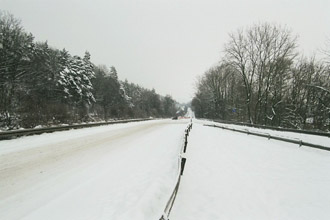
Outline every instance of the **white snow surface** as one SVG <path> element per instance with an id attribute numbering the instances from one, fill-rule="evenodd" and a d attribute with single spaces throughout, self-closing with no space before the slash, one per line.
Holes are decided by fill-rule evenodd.
<path id="1" fill-rule="evenodd" d="M 151 121 L 95 127 L 24 137 L 12 140 L 0 141 L 0 220 L 82 219 L 138 220 L 159 219 L 172 192 L 178 172 L 178 157 L 182 146 L 184 131 L 190 120 L 155 120 Z M 206 126 L 211 122 L 195 120 L 189 137 L 186 155 L 187 161 L 177 198 L 170 216 L 170 220 L 204 219 L 245 219 L 257 220 L 262 219 L 330 220 L 330 152 L 278 141 Z M 326 138 L 309 135 L 307 141 L 324 145 L 328 143 Z M 270 132 L 287 137 L 298 138 L 296 133 L 258 130 L 261 132 Z"/>
<path id="2" fill-rule="evenodd" d="M 181 179 L 181 184 L 170 218 L 172 220 L 194 220 L 198 219 L 209 220 L 219 219 L 248 220 L 276 220 L 280 219 L 297 220 L 308 220 L 313 219 L 326 220 L 330 219 L 330 152 L 304 147 L 299 148 L 297 145 L 240 133 L 202 125 L 209 122 L 195 120 L 189 137 L 187 151 L 185 155 L 187 159 L 184 174 Z"/>
<path id="3" fill-rule="evenodd" d="M 268 134 L 272 136 L 276 136 L 286 138 L 297 140 L 320 145 L 330 148 L 330 137 L 314 135 L 298 133 L 295 132 L 279 131 L 268 129 L 256 128 L 239 125 L 234 125 L 221 123 L 206 121 L 203 123 L 211 125 L 219 125 L 224 127 L 237 129 L 241 130 L 254 132 L 257 133 Z"/>
<path id="4" fill-rule="evenodd" d="M 190 107 L 187 109 L 187 114 L 186 112 L 185 117 L 195 118 L 195 114 Z"/>
<path id="5" fill-rule="evenodd" d="M 159 219 L 173 189 L 178 171 L 178 158 L 182 145 L 184 132 L 189 120 L 154 120 L 156 121 L 139 122 L 80 129 L 25 137 L 0 142 L 0 220 L 7 220 L 21 219 L 26 220 L 49 220 L 96 219 L 100 220 L 105 219 L 132 219 L 136 220 Z"/>

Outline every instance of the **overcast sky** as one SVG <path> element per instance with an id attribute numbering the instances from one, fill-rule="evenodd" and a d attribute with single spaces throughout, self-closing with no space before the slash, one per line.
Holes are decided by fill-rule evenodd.
<path id="1" fill-rule="evenodd" d="M 269 22 L 284 25 L 292 29 L 293 33 L 299 36 L 299 48 L 305 55 L 311 55 L 318 49 L 324 47 L 326 39 L 330 37 L 330 0 L 324 0 L 182 0 L 0 0 L 0 9 L 9 11 L 17 18 L 21 19 L 25 30 L 32 33 L 38 41 L 48 41 L 51 46 L 61 49 L 65 48 L 73 55 L 83 55 L 86 50 L 90 51 L 93 63 L 115 66 L 119 74 L 120 79 L 136 83 L 148 88 L 155 88 L 157 92 L 163 95 L 170 94 L 177 100 L 183 102 L 189 101 L 193 96 L 196 77 L 203 74 L 206 70 L 219 61 L 222 55 L 223 45 L 228 41 L 228 34 L 240 28 L 263 22 Z"/>

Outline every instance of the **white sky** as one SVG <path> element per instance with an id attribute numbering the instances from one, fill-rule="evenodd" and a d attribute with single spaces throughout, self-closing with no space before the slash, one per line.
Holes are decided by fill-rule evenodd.
<path id="1" fill-rule="evenodd" d="M 49 45 L 60 49 L 65 48 L 73 55 L 82 55 L 87 50 L 92 54 L 92 61 L 96 64 L 104 64 L 108 66 L 115 66 L 122 80 L 127 79 L 148 88 L 155 88 L 157 92 L 163 95 L 170 94 L 177 100 L 183 102 L 189 101 L 193 96 L 196 77 L 202 74 L 210 67 L 218 62 L 221 58 L 223 46 L 228 41 L 228 33 L 253 24 L 266 21 L 287 26 L 292 29 L 294 34 L 299 35 L 299 43 L 301 51 L 307 55 L 311 55 L 318 49 L 324 47 L 326 39 L 330 37 L 330 0 L 324 0 L 191 0 L 0 0 L 0 9 L 9 11 L 17 18 L 21 19 L 26 31 L 33 33 L 37 40 L 44 41 L 48 40 Z"/>

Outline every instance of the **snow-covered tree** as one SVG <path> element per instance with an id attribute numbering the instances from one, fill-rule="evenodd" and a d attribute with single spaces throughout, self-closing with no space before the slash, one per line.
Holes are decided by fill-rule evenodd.
<path id="1" fill-rule="evenodd" d="M 16 95 L 17 91 L 23 90 L 24 82 L 27 78 L 32 77 L 27 70 L 30 59 L 30 55 L 34 46 L 32 34 L 27 34 L 23 29 L 19 20 L 15 19 L 11 14 L 0 11 L 0 115 L 0 120 L 10 127 L 15 126 L 14 120 L 17 118 L 16 110 L 19 105 L 19 101 Z"/>

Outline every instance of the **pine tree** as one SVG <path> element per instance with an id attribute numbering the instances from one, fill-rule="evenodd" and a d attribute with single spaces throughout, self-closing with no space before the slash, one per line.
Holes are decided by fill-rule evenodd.
<path id="1" fill-rule="evenodd" d="M 0 52 L 0 116 L 0 120 L 11 128 L 17 126 L 18 120 L 17 122 L 18 116 L 16 112 L 19 105 L 19 101 L 17 98 L 17 92 L 24 90 L 24 80 L 27 78 L 33 76 L 28 76 L 28 67 L 33 46 L 33 36 L 24 32 L 19 20 L 15 19 L 11 14 L 5 13 L 0 11 Z"/>

